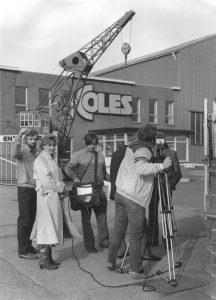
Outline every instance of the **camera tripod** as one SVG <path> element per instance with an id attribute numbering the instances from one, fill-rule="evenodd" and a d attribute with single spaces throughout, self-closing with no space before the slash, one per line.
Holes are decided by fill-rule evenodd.
<path id="1" fill-rule="evenodd" d="M 168 269 L 169 275 L 169 280 L 164 276 L 162 271 L 159 270 L 153 273 L 154 274 L 159 276 L 163 278 L 168 281 L 171 285 L 176 286 L 177 284 L 175 270 L 175 268 L 181 267 L 182 264 L 180 259 L 179 242 L 178 244 L 177 230 L 172 200 L 167 174 L 166 172 L 161 172 L 157 174 L 157 180 L 159 199 L 160 210 L 162 230 L 162 235 L 165 242 L 165 247 L 167 250 Z"/>
<path id="2" fill-rule="evenodd" d="M 159 200 L 160 210 L 162 229 L 162 235 L 165 242 L 167 252 L 168 266 L 168 270 L 163 272 L 160 269 L 152 274 L 159 276 L 167 281 L 170 285 L 175 286 L 177 285 L 176 275 L 175 272 L 175 268 L 180 268 L 182 265 L 180 258 L 179 244 L 178 243 L 176 221 L 175 222 L 174 210 L 170 190 L 167 175 L 164 171 L 157 174 L 157 184 Z M 129 243 L 128 243 L 120 268 L 116 269 L 118 273 L 123 273 L 128 272 L 123 270 L 125 260 L 129 249 Z M 168 271 L 169 275 L 169 278 L 165 277 L 163 274 Z"/>

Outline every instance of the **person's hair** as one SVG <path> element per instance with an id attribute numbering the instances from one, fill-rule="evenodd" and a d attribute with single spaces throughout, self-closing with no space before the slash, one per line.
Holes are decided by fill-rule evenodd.
<path id="1" fill-rule="evenodd" d="M 40 146 L 42 150 L 43 148 L 43 147 L 49 144 L 51 140 L 52 141 L 53 141 L 55 145 L 57 144 L 57 140 L 56 136 L 51 134 L 48 134 L 44 136 L 41 140 Z"/>
<path id="2" fill-rule="evenodd" d="M 98 143 L 98 139 L 96 134 L 92 133 L 87 133 L 84 137 L 85 144 L 86 146 L 91 145 L 92 145 L 93 141 L 94 139 L 96 144 Z"/>
<path id="3" fill-rule="evenodd" d="M 26 131 L 24 137 L 24 142 L 27 142 L 27 138 L 29 137 L 33 137 L 33 136 L 37 135 L 37 139 L 39 136 L 37 131 L 33 129 L 30 129 Z"/>
<path id="4" fill-rule="evenodd" d="M 158 132 L 157 134 L 157 138 L 160 139 L 165 139 L 165 136 L 163 132 Z"/>
<path id="5" fill-rule="evenodd" d="M 150 143 L 155 142 L 157 132 L 157 128 L 153 126 L 148 124 L 148 125 L 142 127 L 138 129 L 137 134 L 137 139 L 143 141 Z"/>

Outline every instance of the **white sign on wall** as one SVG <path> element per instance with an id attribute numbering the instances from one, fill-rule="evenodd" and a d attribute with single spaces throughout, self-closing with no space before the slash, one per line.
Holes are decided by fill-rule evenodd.
<path id="1" fill-rule="evenodd" d="M 78 106 L 77 110 L 80 116 L 87 120 L 93 120 L 95 114 L 104 114 L 117 115 L 128 116 L 132 114 L 132 96 L 130 95 L 111 94 L 99 92 L 93 92 L 93 85 L 85 85 L 83 89 L 84 90 L 80 89 L 77 93 L 78 97 L 82 91 L 82 96 Z M 105 98 L 106 100 L 108 96 L 108 100 L 105 104 Z"/>
<path id="2" fill-rule="evenodd" d="M 0 135 L 0 142 L 14 142 L 14 140 L 16 136 L 17 135 Z"/>

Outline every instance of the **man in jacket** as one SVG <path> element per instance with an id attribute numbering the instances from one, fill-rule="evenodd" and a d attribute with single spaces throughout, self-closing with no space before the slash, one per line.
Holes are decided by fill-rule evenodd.
<path id="1" fill-rule="evenodd" d="M 30 236 L 35 219 L 36 213 L 36 200 L 35 181 L 33 178 L 33 164 L 36 157 L 36 149 L 38 138 L 38 134 L 34 129 L 27 130 L 23 128 L 15 139 L 13 155 L 17 160 L 17 174 L 18 196 L 19 215 L 17 223 L 18 252 L 20 258 L 30 259 L 34 259 L 38 258 L 38 251 L 33 247 L 31 243 Z M 23 136 L 24 134 L 24 143 L 22 143 Z"/>
<path id="2" fill-rule="evenodd" d="M 181 170 L 178 157 L 177 152 L 169 148 L 168 144 L 166 142 L 165 137 L 163 133 L 157 134 L 157 138 L 155 147 L 155 151 L 154 160 L 158 162 L 161 158 L 163 159 L 166 157 L 170 157 L 172 164 L 169 168 L 166 169 L 167 172 L 160 174 L 160 179 L 163 187 L 163 191 L 166 191 L 167 186 L 166 187 L 165 173 L 167 173 L 168 185 L 169 191 L 171 196 L 182 176 Z M 151 199 L 149 206 L 149 211 L 148 226 L 150 231 L 151 239 L 151 246 L 158 246 L 159 240 L 159 235 L 158 212 L 158 206 L 160 198 L 159 195 L 158 179 L 156 176 L 154 182 L 154 187 Z M 163 194 L 165 202 L 167 202 L 166 196 L 166 192 L 164 192 Z"/>
<path id="3" fill-rule="evenodd" d="M 146 220 L 145 211 L 149 204 L 153 188 L 154 175 L 163 170 L 171 165 L 171 161 L 170 158 L 166 158 L 162 163 L 151 163 L 152 153 L 152 148 L 155 143 L 156 133 L 152 126 L 148 125 L 139 129 L 137 133 L 137 139 L 129 144 L 127 148 L 119 169 L 116 182 L 117 191 L 115 195 L 116 206 L 115 227 L 113 240 L 109 250 L 107 267 L 111 270 L 115 270 L 116 261 L 119 248 L 128 224 L 129 224 L 129 245 L 130 267 L 132 276 L 135 280 L 144 277 L 144 271 L 141 256 L 141 243 L 143 236 L 143 230 Z"/>
<path id="4" fill-rule="evenodd" d="M 98 230 L 99 242 L 99 246 L 105 248 L 109 248 L 109 235 L 107 223 L 107 199 L 105 194 L 103 190 L 104 180 L 109 181 L 109 175 L 106 171 L 105 160 L 103 155 L 101 151 L 95 151 L 95 147 L 98 143 L 97 136 L 91 133 L 85 134 L 84 140 L 86 147 L 77 152 L 75 152 L 73 157 L 68 163 L 65 168 L 65 172 L 69 178 L 70 178 L 76 183 L 80 183 L 80 182 L 84 185 L 92 182 L 96 183 L 99 190 L 99 205 L 91 207 L 84 203 L 83 207 L 81 209 L 82 228 L 83 230 L 84 245 L 87 251 L 91 253 L 96 253 L 98 252 L 95 246 L 95 240 L 93 231 L 91 223 L 91 216 L 92 208 L 96 216 Z M 98 158 L 97 167 L 95 158 L 96 154 Z M 97 171 L 97 177 L 95 180 L 95 167 Z"/>

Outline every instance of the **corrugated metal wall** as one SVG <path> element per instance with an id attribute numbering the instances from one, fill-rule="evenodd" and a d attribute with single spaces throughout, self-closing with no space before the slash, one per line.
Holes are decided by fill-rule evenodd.
<path id="1" fill-rule="evenodd" d="M 110 77 L 118 79 L 133 80 L 140 84 L 147 85 L 169 87 L 177 86 L 182 89 L 178 91 L 174 91 L 175 108 L 174 115 L 174 121 L 176 125 L 175 129 L 190 129 L 190 111 L 194 111 L 203 112 L 203 102 L 204 98 L 213 99 L 216 95 L 216 36 L 211 37 L 211 38 L 197 42 L 172 53 L 150 60 L 127 66 L 121 69 L 112 71 L 102 75 L 104 77 Z M 203 154 L 203 146 L 190 146 L 190 153 L 194 153 L 190 157 L 190 162 L 202 162 Z"/>

